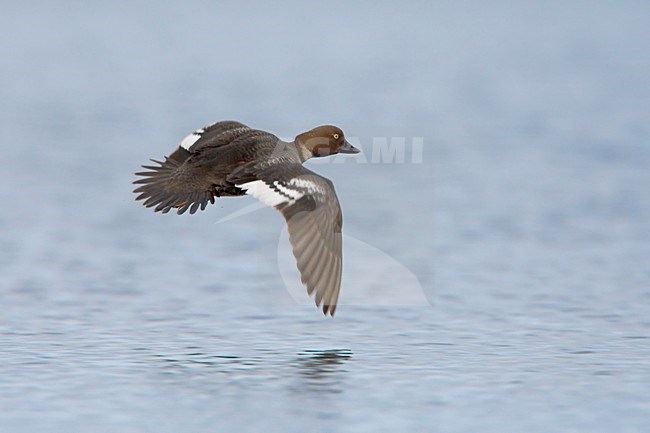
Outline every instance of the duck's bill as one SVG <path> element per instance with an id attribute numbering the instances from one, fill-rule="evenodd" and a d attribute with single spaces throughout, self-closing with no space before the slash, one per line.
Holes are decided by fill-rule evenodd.
<path id="1" fill-rule="evenodd" d="M 349 143 L 350 142 L 345 141 L 344 145 L 339 149 L 339 153 L 355 154 L 360 152 L 360 149 L 356 148 Z"/>

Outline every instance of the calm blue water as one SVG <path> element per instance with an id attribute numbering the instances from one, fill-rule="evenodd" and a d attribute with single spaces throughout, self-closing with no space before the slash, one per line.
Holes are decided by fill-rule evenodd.
<path id="1" fill-rule="evenodd" d="M 434 2 L 311 5 L 278 2 L 255 6 L 210 2 L 123 5 L 46 2 L 3 6 L 0 21 L 0 132 L 3 168 L 0 173 L 0 432 L 425 431 L 458 432 L 549 431 L 644 432 L 650 423 L 650 75 L 648 3 L 630 1 L 521 4 Z M 156 215 L 133 200 L 131 181 L 140 164 L 168 153 L 187 132 L 218 119 L 236 119 L 287 138 L 321 123 L 336 123 L 365 150 L 362 157 L 308 165 L 334 181 L 343 206 L 346 240 L 343 303 L 334 319 L 324 318 L 282 266 L 282 218 L 269 208 L 219 222 L 253 203 L 249 198 L 224 200 L 197 216 Z M 382 141 L 397 143 L 395 158 L 377 153 Z M 422 160 L 412 159 L 421 136 Z"/>

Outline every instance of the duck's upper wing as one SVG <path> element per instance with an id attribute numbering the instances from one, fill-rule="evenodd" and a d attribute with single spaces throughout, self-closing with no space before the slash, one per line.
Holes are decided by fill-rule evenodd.
<path id="1" fill-rule="evenodd" d="M 315 301 L 317 306 L 321 305 L 324 313 L 334 315 L 340 290 L 342 270 L 342 212 L 332 182 L 296 163 L 274 165 L 257 172 L 243 174 L 235 182 L 237 186 L 264 203 L 279 210 L 287 221 L 289 237 L 302 281 L 310 295 L 315 291 Z"/>
<path id="2" fill-rule="evenodd" d="M 139 185 L 134 192 L 139 194 L 136 200 L 144 200 L 144 205 L 165 214 L 175 207 L 180 215 L 188 210 L 193 213 L 200 208 L 203 209 L 217 197 L 221 195 L 243 195 L 232 185 L 224 181 L 229 171 L 253 158 L 260 149 L 271 148 L 279 141 L 277 137 L 263 131 L 254 130 L 238 122 L 224 121 L 200 129 L 187 136 L 173 153 L 163 161 L 151 160 L 158 165 L 143 166 L 147 171 L 135 173 L 142 177 L 133 183 Z"/>
<path id="3" fill-rule="evenodd" d="M 194 131 L 188 135 L 180 142 L 178 147 L 168 158 L 181 163 L 188 159 L 192 153 L 204 147 L 220 147 L 228 144 L 238 137 L 253 129 L 237 121 L 220 121 Z"/>

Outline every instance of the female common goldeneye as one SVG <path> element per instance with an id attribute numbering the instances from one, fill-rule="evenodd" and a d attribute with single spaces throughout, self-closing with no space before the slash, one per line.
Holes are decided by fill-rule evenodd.
<path id="1" fill-rule="evenodd" d="M 180 214 L 202 210 L 217 197 L 251 195 L 265 204 L 274 207 L 282 213 L 287 222 L 290 241 L 302 281 L 310 295 L 315 291 L 316 306 L 322 305 L 323 313 L 334 315 L 340 288 L 342 269 L 342 213 L 332 182 L 302 166 L 303 162 L 312 157 L 322 157 L 340 153 L 359 153 L 358 149 L 347 142 L 341 129 L 332 125 L 320 126 L 297 136 L 293 142 L 284 142 L 271 133 L 253 129 L 236 121 L 222 121 L 200 129 L 187 136 L 173 153 L 163 161 L 152 160 L 156 166 L 143 166 L 147 171 L 135 173 L 143 177 L 133 183 L 141 185 L 133 191 L 139 194 L 136 200 L 144 200 L 145 207 L 155 207 L 153 211 L 167 213 L 173 208 Z"/>

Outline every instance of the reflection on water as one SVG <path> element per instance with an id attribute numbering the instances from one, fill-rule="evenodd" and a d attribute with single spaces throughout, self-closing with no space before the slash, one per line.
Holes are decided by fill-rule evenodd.
<path id="1" fill-rule="evenodd" d="M 294 390 L 302 391 L 306 390 L 333 393 L 339 393 L 343 391 L 342 385 L 348 372 L 344 364 L 352 358 L 352 351 L 347 349 L 307 350 L 299 352 L 296 357 L 290 357 L 285 353 L 268 353 L 258 356 L 238 356 L 230 354 L 221 354 L 207 353 L 194 347 L 188 347 L 186 352 L 170 354 L 151 354 L 156 364 L 162 363 L 161 369 L 150 368 L 160 373 L 171 374 L 186 381 L 191 381 L 195 374 L 204 378 L 215 374 L 224 375 L 233 379 L 251 375 L 260 378 L 266 377 L 268 380 L 291 383 Z"/>
<path id="2" fill-rule="evenodd" d="M 298 371 L 304 380 L 304 385 L 308 390 L 338 393 L 343 391 L 341 386 L 345 377 L 346 370 L 343 365 L 352 358 L 352 351 L 348 349 L 332 349 L 330 350 L 308 350 L 298 353 L 298 357 L 295 362 Z"/>
<path id="3" fill-rule="evenodd" d="M 271 359 L 266 359 L 262 357 L 245 357 L 228 354 L 213 354 L 200 351 L 192 351 L 187 353 L 173 354 L 154 354 L 153 357 L 165 363 L 167 367 L 175 368 L 180 370 L 200 367 L 204 367 L 203 373 L 215 372 L 224 373 L 228 373 L 239 372 L 244 369 L 250 369 L 257 366 L 261 369 L 274 361 Z"/>

